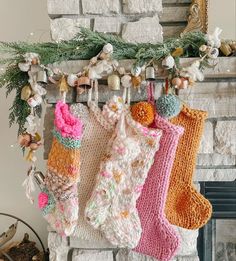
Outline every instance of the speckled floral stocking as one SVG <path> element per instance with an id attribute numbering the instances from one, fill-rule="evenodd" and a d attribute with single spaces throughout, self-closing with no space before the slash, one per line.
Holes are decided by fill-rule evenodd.
<path id="1" fill-rule="evenodd" d="M 100 170 L 97 176 L 97 180 L 91 197 L 87 204 L 85 211 L 85 215 L 89 223 L 95 228 L 101 230 L 109 241 L 114 245 L 121 247 L 128 247 L 133 248 L 138 244 L 141 234 L 141 227 L 136 205 L 136 201 L 140 194 L 146 178 L 148 171 L 152 164 L 152 160 L 155 153 L 159 147 L 159 142 L 162 132 L 158 130 L 149 129 L 134 121 L 131 116 L 129 110 L 125 110 L 121 117 L 111 140 L 109 141 L 107 149 L 107 157 L 100 163 Z"/>

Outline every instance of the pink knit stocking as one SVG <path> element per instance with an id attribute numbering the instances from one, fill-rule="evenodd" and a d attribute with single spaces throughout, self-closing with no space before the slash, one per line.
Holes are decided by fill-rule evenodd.
<path id="1" fill-rule="evenodd" d="M 175 254 L 180 242 L 180 238 L 165 216 L 164 211 L 171 170 L 173 163 L 178 141 L 183 132 L 183 128 L 173 125 L 164 119 L 157 115 L 156 114 L 154 126 L 164 131 L 160 141 L 160 149 L 156 152 L 153 165 L 149 171 L 142 193 L 137 203 L 137 207 L 139 214 L 142 227 L 142 232 L 141 239 L 138 245 L 135 249 L 137 252 L 157 258 L 158 260 L 165 261 L 170 260 Z"/>

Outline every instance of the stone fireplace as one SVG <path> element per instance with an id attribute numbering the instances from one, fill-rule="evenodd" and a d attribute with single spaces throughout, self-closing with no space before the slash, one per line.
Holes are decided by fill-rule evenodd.
<path id="1" fill-rule="evenodd" d="M 179 34 L 185 27 L 190 0 L 163 0 L 163 5 L 161 1 L 127 0 L 102 1 L 94 0 L 73 0 L 65 1 L 48 0 L 48 12 L 51 19 L 51 32 L 53 40 L 71 39 L 78 31 L 80 25 L 98 31 L 118 34 L 128 41 L 138 41 L 141 33 L 142 41 L 153 42 L 162 40 L 162 27 L 164 37 Z M 203 189 L 207 182 L 233 182 L 236 178 L 236 57 L 222 57 L 217 60 L 216 68 L 205 71 L 206 76 L 204 82 L 199 82 L 192 88 L 180 92 L 180 98 L 194 108 L 208 111 L 208 118 L 206 122 L 204 134 L 198 156 L 194 180 L 197 187 Z M 199 244 L 205 242 L 204 234 L 210 236 L 207 232 L 211 233 L 211 242 L 215 242 L 212 246 L 211 251 L 215 251 L 216 255 L 215 261 L 235 261 L 236 259 L 226 257 L 226 252 L 235 251 L 235 233 L 236 221 L 227 217 L 220 219 L 213 219 L 205 228 L 205 232 L 201 229 L 198 244 L 197 240 L 200 231 L 177 228 L 182 238 L 182 244 L 175 261 L 194 261 L 198 260 L 211 261 L 211 259 L 203 259 L 204 246 Z M 73 256 L 73 260 L 120 261 L 145 261 L 155 260 L 127 250 L 110 249 L 102 245 L 92 245 L 88 242 L 74 238 L 63 239 L 53 232 L 49 232 L 49 246 L 53 261 L 64 261 Z M 47 85 L 47 101 L 49 105 L 46 110 L 44 135 L 45 141 L 45 160 L 50 148 L 52 126 L 53 122 L 53 107 L 59 96 L 56 88 L 52 85 Z M 55 66 L 72 73 L 78 71 L 88 63 L 88 61 L 67 61 Z M 67 102 L 86 102 L 88 98 L 85 94 L 78 96 L 72 90 L 67 96 Z M 115 93 L 108 92 L 104 81 L 100 86 L 100 103 L 104 102 Z M 142 90 L 140 94 L 133 93 L 132 97 L 133 101 L 146 100 L 146 90 Z M 160 76 L 156 81 L 155 96 L 159 96 L 163 80 Z M 132 61 L 120 61 L 126 68 L 130 68 Z M 192 59 L 181 59 L 182 64 L 188 64 Z M 235 189 L 235 183 L 231 183 L 233 187 Z M 216 234 L 212 236 L 215 228 Z"/>

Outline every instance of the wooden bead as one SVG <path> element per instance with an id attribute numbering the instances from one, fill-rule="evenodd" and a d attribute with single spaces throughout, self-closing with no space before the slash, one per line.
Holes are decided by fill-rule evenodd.
<path id="1" fill-rule="evenodd" d="M 18 136 L 18 142 L 21 147 L 28 147 L 30 145 L 31 139 L 31 135 L 27 133 L 23 134 L 22 134 Z"/>
<path id="2" fill-rule="evenodd" d="M 37 150 L 39 146 L 37 143 L 30 143 L 30 147 L 29 145 L 30 149 L 35 150 Z"/>
<path id="3" fill-rule="evenodd" d="M 142 80 L 141 76 L 133 76 L 131 82 L 132 80 L 132 84 L 134 88 L 138 88 L 141 84 Z"/>
<path id="4" fill-rule="evenodd" d="M 177 78 L 173 78 L 172 81 L 172 85 L 177 88 L 179 88 L 182 83 L 182 80 L 180 78 L 176 77 Z"/>

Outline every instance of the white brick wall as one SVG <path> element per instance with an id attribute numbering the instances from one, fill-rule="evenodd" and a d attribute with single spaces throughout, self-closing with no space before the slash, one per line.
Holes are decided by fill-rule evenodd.
<path id="1" fill-rule="evenodd" d="M 79 26 L 92 28 L 95 31 L 112 33 L 120 35 L 130 42 L 161 42 L 163 38 L 162 35 L 162 28 L 159 22 L 158 16 L 162 10 L 162 0 L 156 0 L 147 1 L 143 0 L 111 0 L 71 0 L 67 1 L 61 0 L 58 1 L 54 0 L 48 0 L 48 13 L 51 19 L 51 31 L 52 39 L 56 41 L 72 39 L 79 30 Z M 181 11 L 185 11 L 184 7 Z"/>

